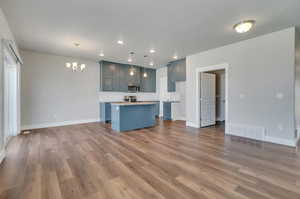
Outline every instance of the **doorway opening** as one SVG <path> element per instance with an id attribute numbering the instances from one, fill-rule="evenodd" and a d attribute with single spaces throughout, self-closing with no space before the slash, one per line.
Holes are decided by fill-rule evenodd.
<path id="1" fill-rule="evenodd" d="M 201 128 L 209 127 L 217 125 L 217 127 L 225 128 L 225 135 L 227 131 L 228 107 L 228 102 L 227 98 L 228 94 L 228 64 L 222 64 L 220 65 L 211 66 L 205 67 L 201 67 L 197 69 L 197 94 L 196 92 L 197 99 L 197 103 L 198 127 Z"/>
<path id="2" fill-rule="evenodd" d="M 12 137 L 17 135 L 19 130 L 18 127 L 18 116 L 19 118 L 18 109 L 18 93 L 19 85 L 18 87 L 19 82 L 18 69 L 18 65 L 17 63 L 11 54 L 8 50 L 4 49 L 3 54 L 4 52 L 4 66 L 4 120 L 4 146 L 6 146 Z"/>
<path id="3" fill-rule="evenodd" d="M 200 123 L 201 127 L 204 127 L 216 125 L 225 125 L 225 69 L 221 69 L 223 70 L 219 70 L 204 72 L 202 72 L 200 76 L 200 109 L 201 113 L 200 117 L 201 119 Z"/>

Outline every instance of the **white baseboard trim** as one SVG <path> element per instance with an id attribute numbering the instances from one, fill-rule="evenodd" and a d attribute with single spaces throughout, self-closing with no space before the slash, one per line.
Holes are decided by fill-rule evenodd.
<path id="1" fill-rule="evenodd" d="M 300 127 L 297 127 L 296 131 L 297 129 L 296 133 L 297 132 L 296 142 L 295 145 L 297 146 L 299 142 L 300 138 Z"/>
<path id="2" fill-rule="evenodd" d="M 241 136 L 235 133 L 234 133 L 229 132 L 225 134 L 230 135 L 231 135 L 243 138 L 246 138 L 260 141 L 265 142 L 267 142 L 275 144 L 283 145 L 293 147 L 297 146 L 296 145 L 296 139 L 293 140 L 289 139 L 278 138 L 276 137 L 264 136 L 264 138 L 260 139 L 251 137 Z"/>
<path id="3" fill-rule="evenodd" d="M 96 119 L 77 120 L 65 121 L 61 122 L 45 123 L 29 125 L 25 125 L 21 126 L 21 130 L 28 130 L 44 128 L 54 127 L 70 125 L 79 124 L 87 123 L 98 122 L 100 121 L 100 118 L 96 118 Z"/>
<path id="4" fill-rule="evenodd" d="M 5 157 L 5 151 L 3 148 L 0 152 L 0 164 L 1 164 Z"/>
<path id="5" fill-rule="evenodd" d="M 185 117 L 175 117 L 177 118 L 172 118 L 173 121 L 180 120 L 181 121 L 185 121 L 186 120 Z"/>
<path id="6" fill-rule="evenodd" d="M 187 121 L 186 124 L 186 126 L 197 128 L 200 128 L 200 126 L 192 122 Z"/>
<path id="7" fill-rule="evenodd" d="M 268 142 L 269 142 L 277 144 L 284 145 L 288 146 L 295 147 L 297 142 L 296 143 L 296 139 L 292 140 L 288 139 L 279 138 L 267 136 L 265 136 L 265 140 L 263 141 Z"/>

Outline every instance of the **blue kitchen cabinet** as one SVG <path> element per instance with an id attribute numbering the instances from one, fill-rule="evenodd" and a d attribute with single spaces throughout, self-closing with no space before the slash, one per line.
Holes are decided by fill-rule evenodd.
<path id="1" fill-rule="evenodd" d="M 140 92 L 156 92 L 156 70 L 132 65 L 116 63 L 112 62 L 104 61 L 100 61 L 100 90 L 103 91 L 124 92 L 128 92 L 128 86 L 136 86 L 140 87 Z M 142 76 L 146 71 L 147 77 Z"/>
<path id="2" fill-rule="evenodd" d="M 103 61 L 101 61 L 100 64 L 100 82 L 101 80 L 100 86 L 100 90 L 103 91 L 112 91 L 116 90 L 119 86 L 119 81 L 117 77 L 118 75 L 118 67 L 114 63 Z"/>
<path id="3" fill-rule="evenodd" d="M 100 102 L 100 118 L 102 122 L 110 122 L 111 120 L 111 103 L 109 102 Z"/>
<path id="4" fill-rule="evenodd" d="M 121 65 L 119 65 L 119 72 L 118 76 L 119 80 L 119 88 L 118 90 L 122 92 L 128 92 L 128 69 L 129 67 L 127 65 L 123 64 Z"/>
<path id="5" fill-rule="evenodd" d="M 155 116 L 158 117 L 159 117 L 160 111 L 160 103 L 158 100 L 155 105 Z"/>
<path id="6" fill-rule="evenodd" d="M 127 73 L 128 77 L 128 85 L 136 86 L 140 86 L 140 67 L 136 66 L 132 66 L 128 65 Z"/>
<path id="7" fill-rule="evenodd" d="M 156 70 L 154 69 L 149 69 L 149 77 L 150 75 L 149 82 L 149 88 L 148 92 L 156 92 Z"/>
<path id="8" fill-rule="evenodd" d="M 163 120 L 172 120 L 171 107 L 172 103 L 170 102 L 163 102 Z"/>
<path id="9" fill-rule="evenodd" d="M 169 64 L 167 67 L 167 80 L 168 80 L 167 82 L 168 92 L 174 92 L 176 91 L 175 86 L 176 88 L 175 78 L 175 74 L 173 65 Z"/>
<path id="10" fill-rule="evenodd" d="M 110 77 L 104 77 L 102 80 L 102 89 L 100 90 L 105 91 L 113 91 L 113 79 Z"/>
<path id="11" fill-rule="evenodd" d="M 176 61 L 175 61 L 168 64 L 167 67 L 168 83 L 168 92 L 175 92 L 176 90 L 176 82 L 179 81 L 186 81 L 186 60 L 184 59 Z"/>
<path id="12" fill-rule="evenodd" d="M 154 126 L 156 125 L 155 114 L 155 104 L 152 103 L 139 105 L 140 104 L 131 105 L 133 104 L 124 105 L 116 104 L 112 103 L 111 109 L 112 115 L 112 129 L 116 131 L 126 131 L 144 128 Z"/>
<path id="13" fill-rule="evenodd" d="M 140 79 L 141 85 L 140 83 L 141 88 L 141 92 L 156 92 L 156 70 L 154 69 L 146 68 L 142 68 L 141 70 Z M 146 73 L 146 77 L 145 75 Z"/>

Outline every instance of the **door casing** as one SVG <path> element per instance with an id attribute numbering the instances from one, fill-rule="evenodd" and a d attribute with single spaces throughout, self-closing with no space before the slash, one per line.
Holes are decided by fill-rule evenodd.
<path id="1" fill-rule="evenodd" d="M 225 70 L 225 134 L 228 134 L 228 122 L 229 116 L 228 118 L 229 112 L 228 94 L 229 92 L 228 78 L 230 71 L 230 67 L 228 63 L 223 63 L 221 64 L 213 65 L 209 66 L 205 66 L 196 68 L 196 112 L 196 120 L 197 122 L 196 127 L 200 128 L 200 73 L 205 72 L 213 71 L 218 70 Z"/>

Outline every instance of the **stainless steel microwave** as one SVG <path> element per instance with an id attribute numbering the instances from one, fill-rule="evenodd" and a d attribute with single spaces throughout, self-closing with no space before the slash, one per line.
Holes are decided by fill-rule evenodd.
<path id="1" fill-rule="evenodd" d="M 128 85 L 128 92 L 139 92 L 140 90 L 140 86 L 134 85 Z"/>

